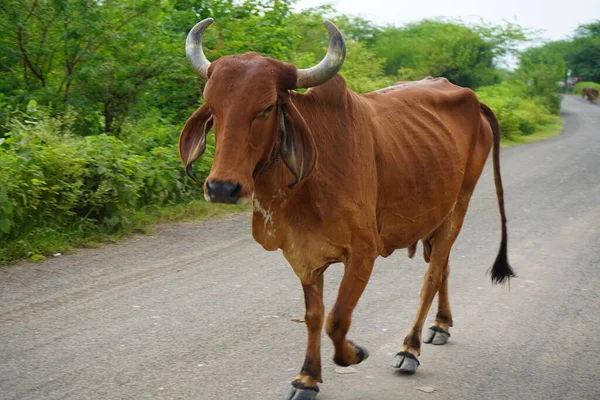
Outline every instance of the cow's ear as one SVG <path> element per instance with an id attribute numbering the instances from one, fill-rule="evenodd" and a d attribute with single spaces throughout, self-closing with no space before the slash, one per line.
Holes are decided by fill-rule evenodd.
<path id="1" fill-rule="evenodd" d="M 280 104 L 278 111 L 282 134 L 280 149 L 280 154 L 285 164 L 295 177 L 295 181 L 288 186 L 291 188 L 310 175 L 316 163 L 317 155 L 314 139 L 310 130 L 304 119 L 289 98 L 285 103 Z"/>
<path id="2" fill-rule="evenodd" d="M 213 123 L 213 118 L 206 104 L 196 110 L 186 123 L 179 138 L 179 156 L 182 161 L 188 176 L 195 182 L 197 182 L 192 171 L 192 163 L 200 157 L 204 153 L 206 145 L 206 136 L 212 127 Z"/>

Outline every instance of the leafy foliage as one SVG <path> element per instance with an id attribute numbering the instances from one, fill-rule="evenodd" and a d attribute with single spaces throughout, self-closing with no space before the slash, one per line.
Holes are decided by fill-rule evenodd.
<path id="1" fill-rule="evenodd" d="M 421 22 L 410 24 L 402 28 L 388 27 L 375 36 L 374 50 L 376 55 L 386 59 L 385 70 L 387 74 L 398 74 L 400 80 L 408 80 L 421 79 L 427 76 L 444 76 L 457 85 L 474 88 L 498 82 L 499 77 L 494 65 L 498 58 L 504 56 L 517 43 L 526 39 L 525 33 L 513 26 L 504 27 L 470 27 L 458 22 L 442 20 L 425 20 Z"/>
<path id="2" fill-rule="evenodd" d="M 587 81 L 581 81 L 576 84 L 574 88 L 574 92 L 579 95 L 581 95 L 584 88 L 589 87 L 594 88 L 600 91 L 600 83 L 593 82 Z"/>
<path id="3" fill-rule="evenodd" d="M 534 133 L 542 126 L 558 123 L 559 118 L 551 113 L 545 102 L 545 98 L 538 96 L 530 96 L 527 94 L 530 89 L 524 82 L 514 81 L 506 81 L 498 85 L 489 86 L 478 89 L 477 93 L 480 100 L 492 108 L 500 122 L 501 131 L 504 136 L 509 138 L 524 135 L 530 135 Z"/>
<path id="4" fill-rule="evenodd" d="M 138 136 L 133 134 L 122 139 L 104 134 L 83 137 L 71 133 L 76 118 L 69 112 L 59 117 L 52 117 L 46 108 L 30 108 L 27 112 L 14 117 L 9 122 L 10 132 L 0 147 L 0 181 L 4 183 L 0 188 L 0 241 L 14 245 L 41 234 L 50 235 L 67 231 L 78 232 L 83 235 L 99 231 L 111 233 L 131 230 L 135 221 L 133 217 L 135 210 L 149 206 L 163 206 L 186 202 L 201 196 L 201 187 L 194 185 L 186 178 L 181 170 L 175 143 L 176 135 L 174 127 L 170 127 L 171 135 L 160 129 L 146 131 Z"/>
<path id="5" fill-rule="evenodd" d="M 569 66 L 573 69 L 573 74 L 580 77 L 583 80 L 600 82 L 600 19 L 593 23 L 580 26 L 577 31 L 567 58 Z"/>
<path id="6" fill-rule="evenodd" d="M 205 83 L 194 75 L 184 55 L 184 43 L 188 30 L 199 20 L 210 16 L 216 20 L 205 34 L 204 52 L 211 61 L 228 54 L 254 51 L 305 68 L 316 64 L 325 54 L 329 40 L 321 22 L 330 18 L 344 33 L 347 43 L 347 58 L 341 71 L 351 89 L 361 93 L 375 90 L 402 80 L 416 80 L 429 76 L 442 76 L 459 85 L 472 88 L 497 112 L 505 137 L 530 136 L 539 129 L 555 124 L 560 100 L 556 83 L 565 79 L 569 71 L 586 79 L 600 81 L 600 22 L 581 26 L 573 40 L 548 43 L 519 53 L 519 69 L 510 73 L 499 68 L 505 55 L 513 54 L 532 34 L 516 25 L 475 25 L 447 19 L 426 20 L 399 27 L 381 27 L 361 17 L 339 14 L 330 4 L 298 12 L 292 11 L 293 0 L 163 0 L 159 1 L 141 0 L 3 0 L 0 6 L 0 204 L 0 262 L 42 252 L 55 251 L 80 239 L 130 231 L 141 218 L 141 210 L 175 208 L 181 213 L 203 209 L 195 199 L 202 198 L 202 189 L 185 177 L 177 155 L 177 137 L 185 120 L 201 102 L 200 94 Z M 209 134 L 206 153 L 195 169 L 202 179 L 208 174 L 214 152 L 214 136 Z"/>
<path id="7" fill-rule="evenodd" d="M 557 83 L 564 80 L 567 74 L 567 67 L 564 56 L 565 48 L 565 42 L 551 42 L 543 46 L 527 49 L 520 56 L 520 64 L 515 76 L 519 81 L 527 83 L 523 95 L 540 99 L 542 103 L 549 110 L 554 114 L 558 113 L 560 106 L 560 98 L 557 93 L 559 88 Z"/>

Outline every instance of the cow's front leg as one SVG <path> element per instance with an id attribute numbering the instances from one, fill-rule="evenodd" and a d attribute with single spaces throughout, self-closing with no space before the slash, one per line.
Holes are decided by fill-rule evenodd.
<path id="1" fill-rule="evenodd" d="M 353 254 L 348 257 L 345 267 L 345 272 L 339 288 L 338 296 L 335 304 L 328 317 L 327 322 L 326 330 L 335 347 L 334 362 L 341 366 L 347 366 L 359 363 L 367 358 L 369 354 L 367 350 L 357 345 L 346 339 L 346 336 L 351 324 L 352 313 L 358 302 L 366 286 L 370 276 L 376 256 L 375 254 Z"/>
<path id="2" fill-rule="evenodd" d="M 323 293 L 323 274 L 319 273 L 314 279 L 313 284 L 303 284 L 303 288 L 306 308 L 305 315 L 305 321 L 308 336 L 306 354 L 304 363 L 300 372 L 292 383 L 292 386 L 284 398 L 284 400 L 313 400 L 319 390 L 317 383 L 322 382 L 321 375 L 321 356 L 320 352 L 321 338 L 321 332 L 324 318 Z"/>

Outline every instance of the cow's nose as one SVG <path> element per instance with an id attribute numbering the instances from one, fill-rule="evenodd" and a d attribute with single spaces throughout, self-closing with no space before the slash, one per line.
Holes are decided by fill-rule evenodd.
<path id="1" fill-rule="evenodd" d="M 232 204 L 236 204 L 240 198 L 241 190 L 241 186 L 239 183 L 235 183 L 227 181 L 223 182 L 224 181 L 216 181 L 208 182 L 207 187 L 208 194 L 210 198 L 211 202 L 216 202 Z"/>

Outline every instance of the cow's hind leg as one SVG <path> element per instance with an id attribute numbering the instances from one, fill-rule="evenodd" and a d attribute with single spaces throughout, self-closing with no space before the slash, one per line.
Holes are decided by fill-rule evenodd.
<path id="1" fill-rule="evenodd" d="M 373 250 L 370 254 L 353 254 L 349 256 L 345 266 L 345 271 L 339 289 L 337 300 L 327 319 L 326 330 L 335 347 L 334 362 L 341 366 L 347 366 L 360 363 L 369 356 L 367 350 L 346 339 L 346 336 L 350 326 L 352 313 L 357 304 L 359 299 L 363 292 L 369 279 L 377 253 Z"/>
<path id="2" fill-rule="evenodd" d="M 404 339 L 402 347 L 392 361 L 392 367 L 396 368 L 405 373 L 415 373 L 420 364 L 418 358 L 421 348 L 421 334 L 424 323 L 436 293 L 440 290 L 444 279 L 444 270 L 447 265 L 451 248 L 461 228 L 472 191 L 462 191 L 452 212 L 435 232 L 432 237 L 432 243 L 431 258 L 428 269 L 425 275 L 420 295 L 420 302 L 417 314 L 408 335 Z M 447 281 L 444 294 L 447 300 Z"/>
<path id="3" fill-rule="evenodd" d="M 434 324 L 423 334 L 423 343 L 431 343 L 435 345 L 441 345 L 446 344 L 450 336 L 449 329 L 453 324 L 449 301 L 448 288 L 448 279 L 450 270 L 449 263 L 446 263 L 443 269 L 442 276 L 442 282 L 438 292 L 438 310 Z"/>
<path id="4" fill-rule="evenodd" d="M 303 284 L 303 288 L 306 308 L 305 315 L 305 321 L 308 336 L 306 353 L 304 363 L 300 372 L 292 383 L 292 386 L 284 398 L 284 400 L 313 400 L 316 396 L 319 390 L 317 383 L 322 382 L 321 375 L 321 356 L 320 352 L 321 338 L 321 334 L 324 316 L 323 293 L 323 274 L 319 273 L 315 278 L 312 284 Z"/>

